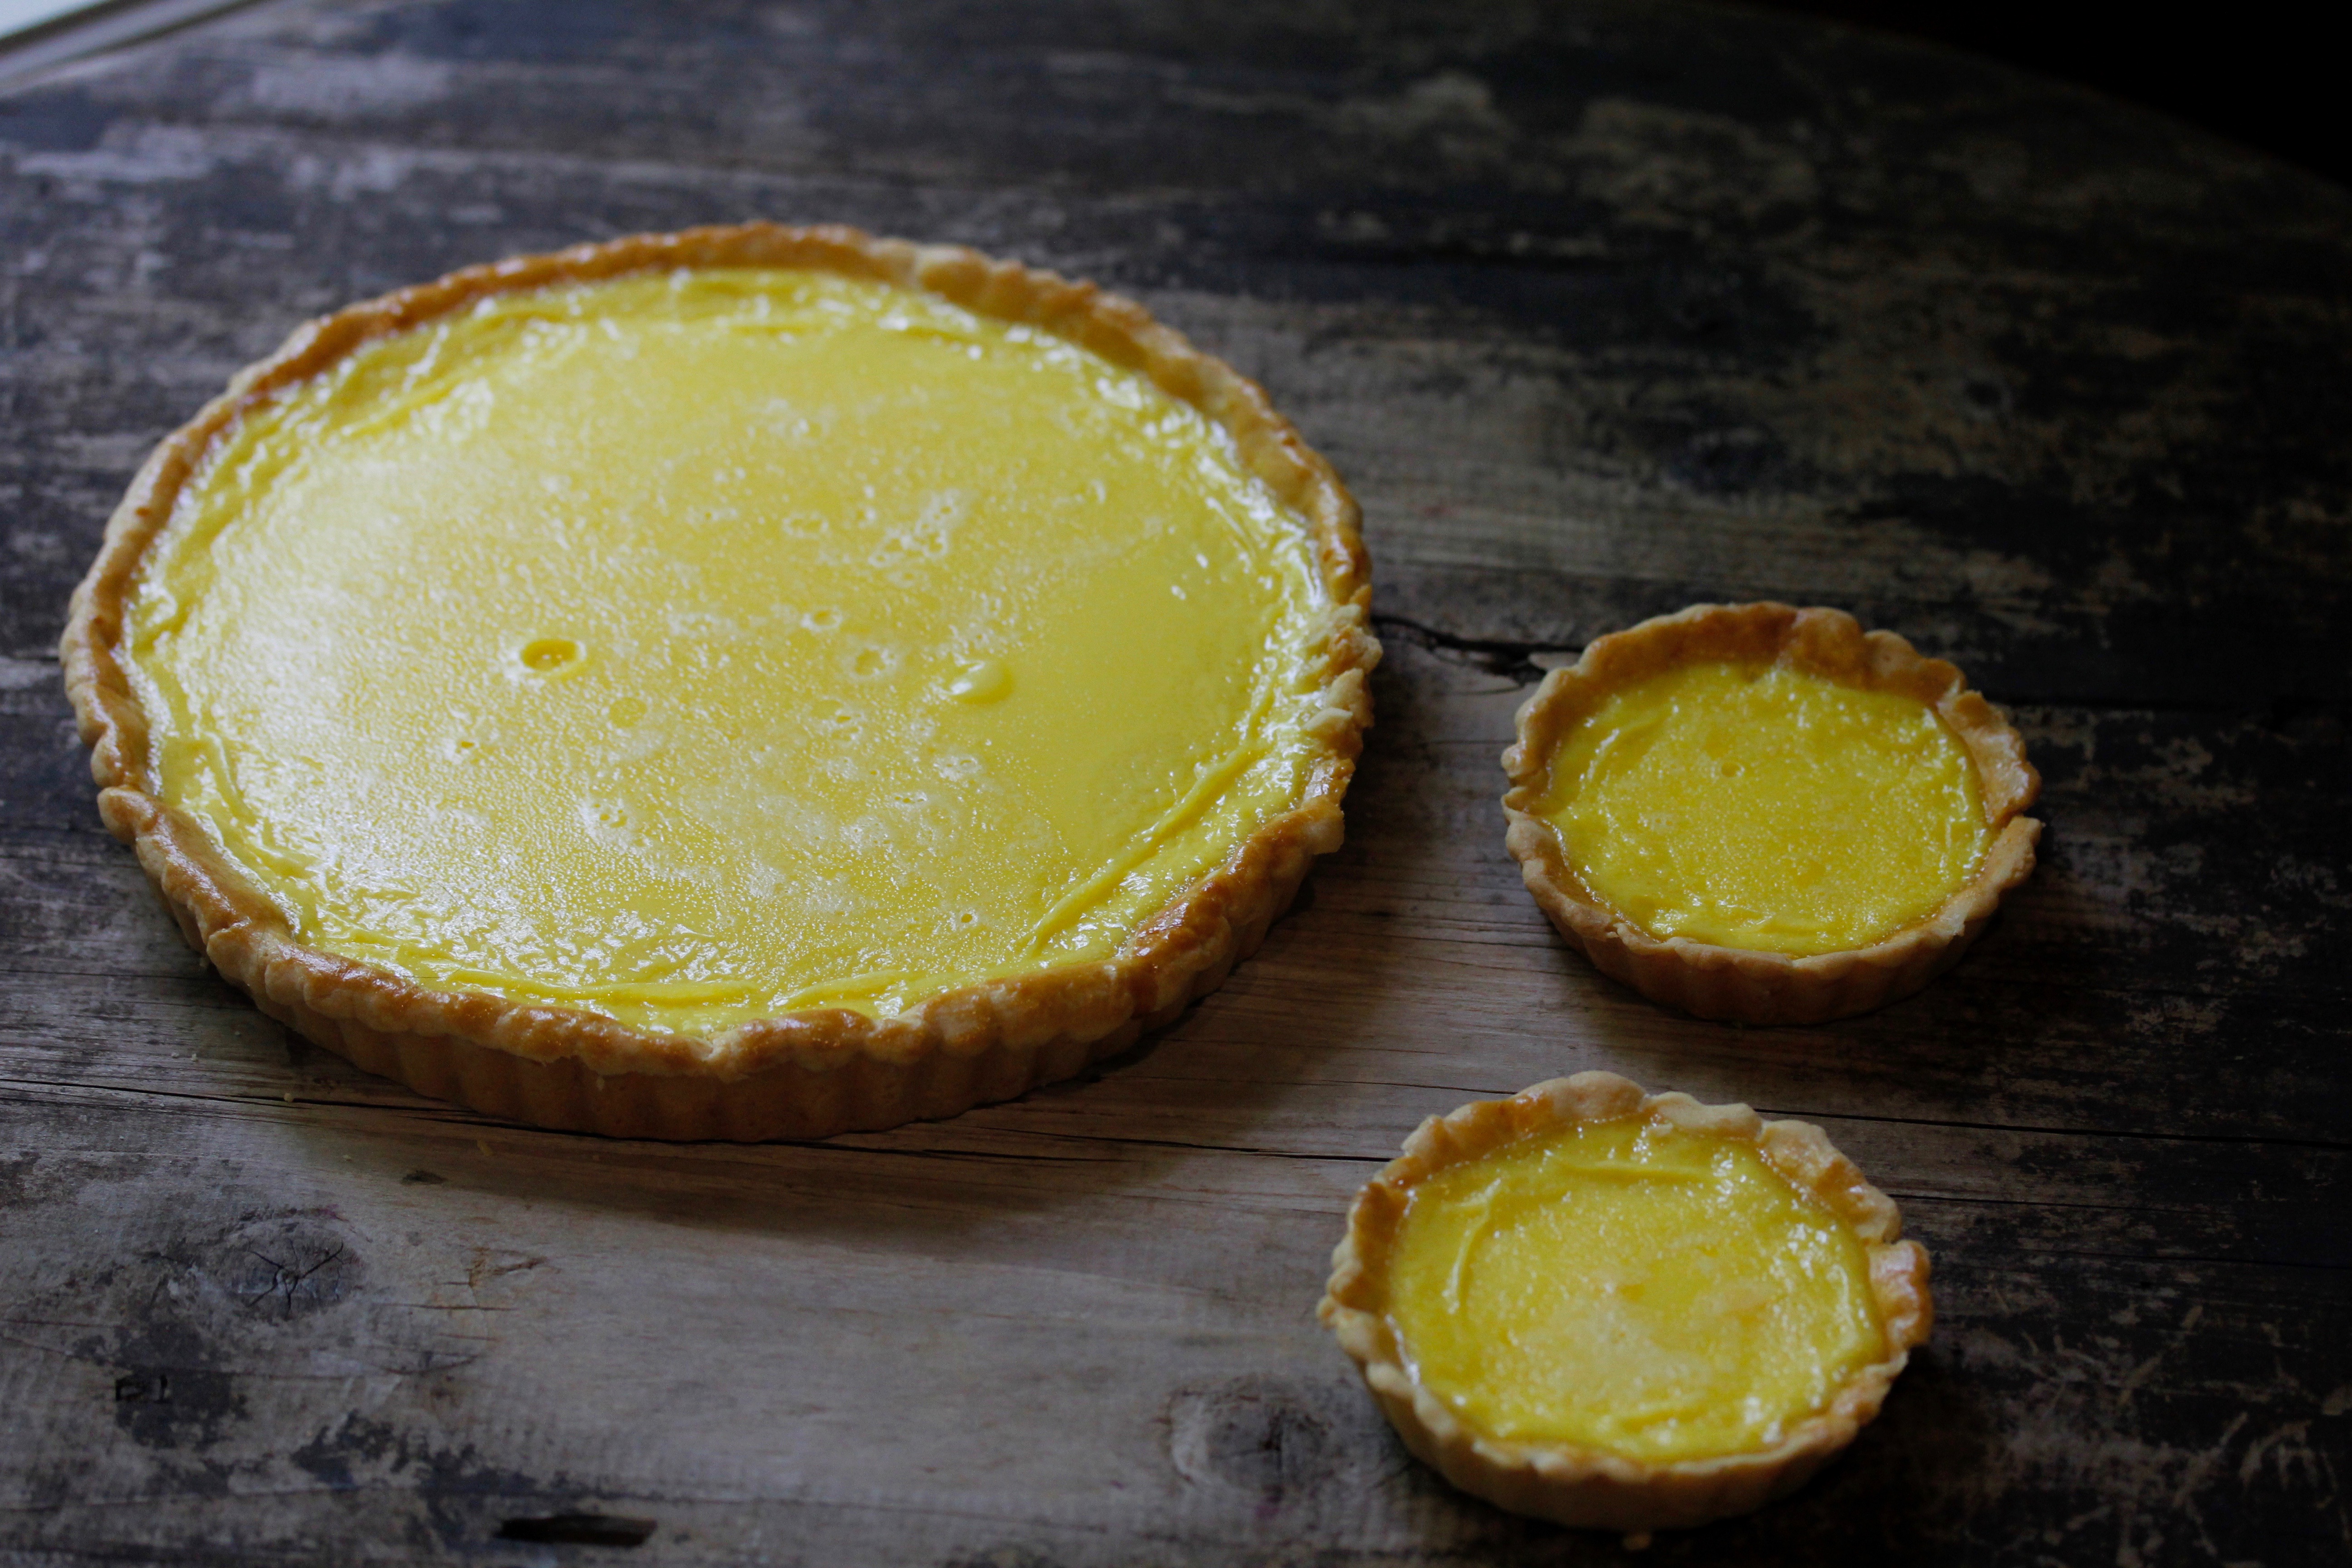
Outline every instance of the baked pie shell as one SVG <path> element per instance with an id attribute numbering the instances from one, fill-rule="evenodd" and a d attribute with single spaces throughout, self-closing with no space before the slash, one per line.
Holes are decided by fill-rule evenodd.
<path id="1" fill-rule="evenodd" d="M 2015 728 L 1947 661 L 1926 658 L 1896 633 L 1864 628 L 1843 611 L 1767 602 L 1733 605 L 1700 605 L 1596 638 L 1573 666 L 1551 671 L 1517 713 L 1517 742 L 1503 753 L 1507 847 L 1535 900 L 1562 936 L 1602 972 L 1656 1002 L 1709 1019 L 1763 1025 L 1811 1024 L 1861 1014 L 1912 994 L 1956 962 L 1989 922 L 2004 895 L 2031 874 L 2042 824 L 2022 815 L 2040 792 L 2040 778 Z M 1977 773 L 1991 836 L 1975 874 L 1927 917 L 1866 946 L 1803 957 L 1652 935 L 1589 889 L 1570 865 L 1559 832 L 1533 811 L 1549 790 L 1550 764 L 1573 727 L 1614 691 L 1680 666 L 1716 660 L 1781 663 L 1846 685 L 1910 696 L 1932 708 L 1959 741 Z"/>
<path id="2" fill-rule="evenodd" d="M 494 1117 L 563 1130 L 672 1140 L 812 1138 L 945 1117 L 1073 1075 L 1176 1017 L 1255 951 L 1318 857 L 1341 845 L 1343 797 L 1371 713 L 1367 679 L 1381 651 L 1369 630 L 1369 570 L 1358 507 L 1338 478 L 1254 384 L 1118 295 L 965 248 L 878 238 L 847 227 L 753 224 L 643 236 L 471 268 L 310 321 L 156 448 L 110 521 L 98 558 L 76 593 L 60 651 L 107 827 L 129 844 L 192 945 L 269 1016 L 363 1068 Z M 1231 433 L 1245 468 L 1307 523 L 1328 599 L 1319 711 L 1308 729 L 1319 752 L 1300 803 L 1260 826 L 1138 929 L 1111 958 L 953 988 L 887 1018 L 826 1007 L 761 1019 L 707 1038 L 636 1028 L 584 1010 L 519 1002 L 484 992 L 437 989 L 301 943 L 277 906 L 159 791 L 149 756 L 149 721 L 126 675 L 125 626 L 139 565 L 209 447 L 251 408 L 365 344 L 506 293 L 659 269 L 719 266 L 818 269 L 926 292 L 994 319 L 1039 326 L 1150 379 Z"/>
<path id="3" fill-rule="evenodd" d="M 1513 1512 L 1641 1537 L 1656 1529 L 1690 1527 L 1752 1510 L 1801 1487 L 1875 1416 L 1911 1350 L 1927 1342 L 1933 1321 L 1928 1256 L 1917 1243 L 1901 1239 L 1898 1208 L 1812 1125 L 1792 1121 L 1765 1121 L 1745 1104 L 1704 1105 L 1680 1091 L 1654 1095 L 1612 1072 L 1589 1071 L 1538 1084 L 1506 1100 L 1477 1101 L 1423 1122 L 1392 1162 L 1358 1193 L 1318 1310 L 1408 1448 L 1457 1487 Z M 1660 1464 L 1560 1442 L 1518 1443 L 1481 1434 L 1415 1380 L 1386 1309 L 1386 1278 L 1412 1187 L 1442 1170 L 1483 1157 L 1523 1139 L 1582 1123 L 1654 1115 L 1692 1131 L 1752 1142 L 1773 1168 L 1832 1211 L 1864 1243 L 1886 1345 L 1885 1357 L 1857 1371 L 1828 1404 L 1768 1449 Z"/>

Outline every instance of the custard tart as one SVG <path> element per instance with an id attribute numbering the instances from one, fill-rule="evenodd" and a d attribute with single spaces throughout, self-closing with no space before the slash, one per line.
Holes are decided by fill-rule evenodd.
<path id="1" fill-rule="evenodd" d="M 362 1067 L 490 1114 L 546 1126 L 677 1139 L 809 1137 L 947 1115 L 1071 1074 L 1175 1017 L 1255 948 L 1318 857 L 1340 843 L 1342 802 L 1369 713 L 1368 567 L 1351 498 L 1254 384 L 1115 295 L 967 250 L 758 224 L 631 239 L 473 268 L 311 322 L 161 446 L 140 473 L 77 597 L 62 652 L 109 828 L 130 843 L 192 942 L 265 1011 Z"/>
<path id="2" fill-rule="evenodd" d="M 1697 606 L 1595 639 L 1573 667 L 1552 671 L 1517 713 L 1517 742 L 1505 753 L 1507 846 L 1551 923 L 1603 972 L 1658 1001 L 1704 1017 L 1757 1024 L 1811 1023 L 1867 1011 L 1916 990 L 1958 958 L 2032 868 L 2041 824 L 2022 815 L 2040 787 L 2021 736 L 1948 663 L 1923 657 L 1895 633 L 1869 631 L 1841 611 L 1767 604 Z"/>
<path id="3" fill-rule="evenodd" d="M 1762 1121 L 1745 1105 L 1705 1106 L 1678 1092 L 1654 1096 L 1612 1073 L 1586 1072 L 1427 1121 L 1355 1201 L 1319 1311 L 1408 1447 L 1457 1486 L 1512 1511 L 1641 1537 L 1748 1511 L 1800 1486 L 1872 1419 L 1933 1321 L 1926 1251 L 1900 1237 L 1897 1208 L 1808 1123 Z"/>

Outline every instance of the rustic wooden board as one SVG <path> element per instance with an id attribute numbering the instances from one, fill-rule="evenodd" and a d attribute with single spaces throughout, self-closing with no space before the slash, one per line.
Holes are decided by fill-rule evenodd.
<path id="1" fill-rule="evenodd" d="M 268 3 L 0 94 L 0 1558 L 26 1561 L 1133 1564 L 1604 1561 L 1614 1541 L 1521 1522 L 1454 1495 L 1404 1457 L 1310 1315 L 1347 1196 L 1423 1115 L 1587 1066 L 1821 1121 L 1895 1195 L 1937 1260 L 1938 1335 L 1851 1455 L 1792 1501 L 1654 1548 L 1667 1562 L 2336 1563 L 2352 1553 L 2352 1285 L 2346 592 L 2352 572 L 2352 196 L 2155 119 L 1955 58 L 1744 13 L 1654 5 L 660 5 L 521 0 L 340 5 Z M 1091 1079 L 947 1122 L 806 1146 L 667 1148 L 511 1130 L 420 1100 L 294 1041 L 201 969 L 97 820 L 48 649 L 104 517 L 145 447 L 305 314 L 471 260 L 615 233 L 759 215 L 964 241 L 1115 283 L 1265 382 L 1364 500 L 1390 656 L 1346 848 L 1223 992 Z M 2044 866 L 1966 963 L 1917 999 L 1827 1028 L 1747 1031 L 1669 1016 L 1595 976 L 1551 936 L 1502 854 L 1496 755 L 1527 684 L 1595 633 L 1698 597 L 1838 603 L 1958 659 L 2016 715 L 2047 778 Z"/>

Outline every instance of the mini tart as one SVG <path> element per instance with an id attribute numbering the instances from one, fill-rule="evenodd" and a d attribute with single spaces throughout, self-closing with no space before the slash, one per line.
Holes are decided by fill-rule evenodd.
<path id="1" fill-rule="evenodd" d="M 265 1012 L 362 1068 L 491 1115 L 553 1128 L 675 1139 L 815 1137 L 949 1115 L 1070 1075 L 1174 1018 L 1250 952 L 1342 829 L 1340 805 L 1370 715 L 1369 569 L 1352 499 L 1255 385 L 1118 297 L 1021 265 L 836 228 L 754 225 L 645 237 L 470 268 L 310 322 L 158 447 L 136 478 L 76 599 L 61 651 L 108 827 L 130 844 L 188 939 Z"/>
<path id="2" fill-rule="evenodd" d="M 1603 972 L 1654 1000 L 1706 1018 L 1764 1025 L 1814 1023 L 1866 1012 L 1916 990 L 1957 960 L 1990 920 L 2004 894 L 2032 872 L 2041 824 L 2022 815 L 2041 787 L 2020 735 L 1948 662 L 1923 658 L 1899 635 L 1863 630 L 1853 617 L 1837 610 L 1762 604 L 1695 606 L 1594 640 L 1574 666 L 1551 671 L 1517 715 L 1517 743 L 1505 752 L 1507 844 L 1536 900 L 1561 934 Z M 1959 879 L 1900 923 L 1848 945 L 1796 953 L 1652 931 L 1594 889 L 1573 862 L 1560 829 L 1544 815 L 1558 760 L 1612 698 L 1675 674 L 1717 666 L 1801 682 L 1811 677 L 1849 691 L 1904 698 L 1934 715 L 1933 729 L 1983 816 L 1978 848 Z"/>
<path id="3" fill-rule="evenodd" d="M 1927 1253 L 1899 1238 L 1899 1213 L 1814 1126 L 1796 1121 L 1764 1122 L 1746 1105 L 1704 1106 L 1680 1092 L 1652 1096 L 1616 1074 L 1591 1071 L 1534 1086 L 1507 1100 L 1475 1102 L 1421 1124 L 1397 1158 L 1358 1193 L 1319 1311 L 1409 1449 L 1458 1487 L 1509 1510 L 1571 1525 L 1626 1531 L 1637 1545 L 1654 1529 L 1688 1527 L 1750 1510 L 1799 1487 L 1875 1415 L 1891 1385 L 1933 1326 Z M 1770 1189 L 1812 1234 L 1830 1234 L 1848 1253 L 1846 1312 L 1875 1321 L 1876 1341 L 1847 1355 L 1843 1370 L 1758 1438 L 1716 1453 L 1693 1439 L 1658 1446 L 1544 1436 L 1512 1438 L 1485 1429 L 1473 1395 L 1433 1386 L 1398 1316 L 1412 1290 L 1406 1239 L 1420 1194 L 1445 1202 L 1447 1183 L 1587 1135 L 1623 1142 L 1629 1133 L 1708 1152 Z M 1674 1291 L 1675 1258 L 1636 1249 L 1630 1264 L 1622 1249 L 1595 1265 L 1581 1258 L 1536 1276 L 1539 1310 L 1584 1310 L 1584 1294 L 1551 1281 L 1616 1270 L 1629 1277 L 1593 1294 L 1600 1316 L 1555 1320 L 1510 1344 L 1472 1337 L 1475 1373 L 1501 1380 L 1501 1399 L 1540 1403 L 1541 1339 L 1562 1324 L 1611 1323 L 1609 1291 Z M 1498 1177 L 1480 1199 L 1487 1203 L 1446 1288 L 1486 1303 L 1507 1299 L 1517 1237 L 1545 1226 L 1578 1250 L 1617 1217 L 1603 1206 L 1537 1210 L 1473 1262 L 1467 1247 L 1490 1242 L 1505 1221 L 1491 1220 Z M 1571 1400 L 1591 1401 L 1596 1384 L 1666 1389 L 1690 1405 L 1673 1376 L 1643 1385 L 1642 1358 L 1657 1352 L 1640 1327 L 1570 1341 L 1634 1346 L 1592 1358 L 1603 1373 L 1572 1381 Z M 1710 1314 L 1780 1312 L 1764 1291 L 1742 1285 L 1753 1300 L 1695 1300 Z M 1638 1433 L 1604 1409 L 1579 1413 L 1585 1426 Z M 1610 1190 L 1628 1184 L 1622 1165 L 1604 1165 Z M 1465 1319 L 1420 1318 L 1453 1332 Z M 1691 1420 L 1718 1415 L 1700 1399 Z"/>

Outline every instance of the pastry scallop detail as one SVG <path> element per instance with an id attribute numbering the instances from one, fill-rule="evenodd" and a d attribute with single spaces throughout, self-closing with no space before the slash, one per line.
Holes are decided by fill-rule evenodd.
<path id="1" fill-rule="evenodd" d="M 1112 294 L 962 249 L 758 224 L 634 238 L 469 269 L 311 322 L 161 446 L 140 473 L 77 597 L 62 651 L 109 827 L 131 843 L 190 940 L 265 1010 L 367 1068 L 499 1117 L 622 1135 L 754 1139 L 878 1128 L 1015 1095 L 1118 1049 L 1220 983 L 1341 837 L 1341 803 L 1369 715 L 1368 567 L 1351 498 L 1255 385 Z"/>
<path id="2" fill-rule="evenodd" d="M 1426 1121 L 1355 1200 L 1319 1311 L 1408 1447 L 1457 1486 L 1512 1511 L 1638 1536 L 1747 1512 L 1799 1487 L 1866 1425 L 1933 1324 L 1926 1251 L 1900 1237 L 1897 1208 L 1808 1123 L 1763 1121 L 1745 1105 L 1704 1106 L 1682 1093 L 1651 1095 L 1611 1072 L 1585 1072 Z"/>
<path id="3" fill-rule="evenodd" d="M 1768 604 L 1697 606 L 1595 639 L 1574 666 L 1551 672 L 1517 713 L 1517 742 L 1505 752 L 1507 846 L 1553 926 L 1600 969 L 1656 1001 L 1709 1018 L 1759 1024 L 1811 1023 L 1862 1013 L 1914 992 L 1957 959 L 2032 868 L 2041 824 L 2023 815 L 2040 786 L 2020 735 L 1948 662 L 1924 658 L 1895 633 L 1869 631 L 1841 611 Z"/>

